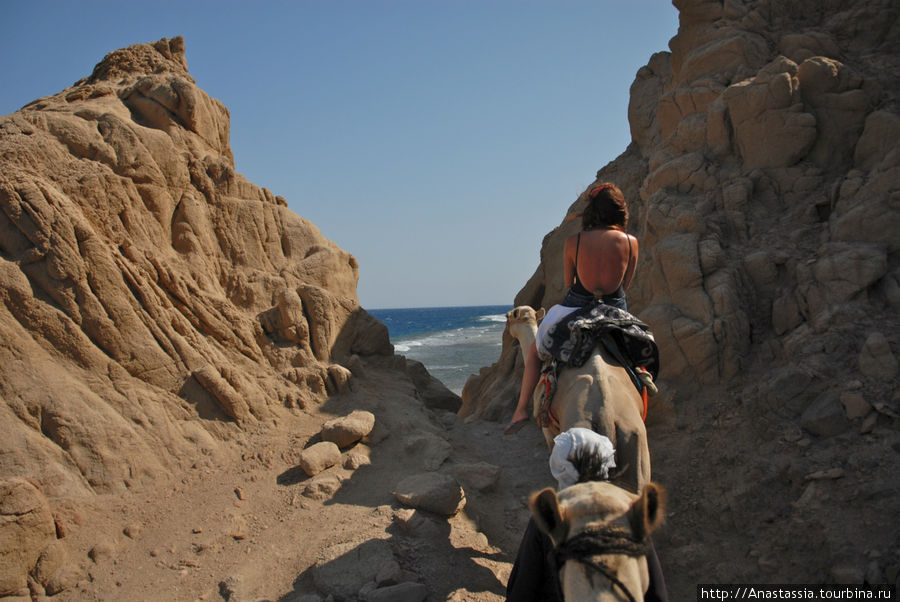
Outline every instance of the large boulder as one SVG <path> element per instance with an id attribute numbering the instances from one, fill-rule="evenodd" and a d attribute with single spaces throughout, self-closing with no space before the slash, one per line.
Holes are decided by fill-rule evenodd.
<path id="1" fill-rule="evenodd" d="M 32 483 L 24 478 L 13 477 L 0 479 L 0 597 L 28 594 L 28 578 L 39 564 L 40 559 L 44 559 L 37 574 L 39 582 L 46 584 L 59 568 L 59 554 L 54 554 L 56 539 L 56 530 L 50 506 L 41 491 Z"/>

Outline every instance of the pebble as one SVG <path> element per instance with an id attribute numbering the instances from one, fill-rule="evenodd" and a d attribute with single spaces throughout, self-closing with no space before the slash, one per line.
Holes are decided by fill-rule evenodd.
<path id="1" fill-rule="evenodd" d="M 841 478 L 845 475 L 845 471 L 840 468 L 832 468 L 832 469 L 814 472 L 805 476 L 805 480 L 809 481 L 812 480 L 832 480 Z"/>

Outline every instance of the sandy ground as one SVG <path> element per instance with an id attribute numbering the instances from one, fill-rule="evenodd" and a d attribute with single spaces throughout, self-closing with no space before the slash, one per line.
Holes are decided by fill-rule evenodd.
<path id="1" fill-rule="evenodd" d="M 79 582 L 52 600 L 204 600 L 321 602 L 329 597 L 320 575 L 349 583 L 360 565 L 385 555 L 401 569 L 383 584 L 411 582 L 426 587 L 428 600 L 503 601 L 505 586 L 529 515 L 527 503 L 530 493 L 555 484 L 548 470 L 546 445 L 538 428 L 531 424 L 514 436 L 503 436 L 500 422 L 466 422 L 451 412 L 427 409 L 395 359 L 385 358 L 381 365 L 367 364 L 351 389 L 316 408 L 285 415 L 276 423 L 259 424 L 225 445 L 216 463 L 207 457 L 191 458 L 192 468 L 167 483 L 131 490 L 124 496 L 98 497 L 90 507 L 60 508 L 71 528 L 64 541 Z M 697 390 L 665 393 L 651 400 L 648 428 L 654 480 L 668 489 L 667 520 L 654 537 L 672 601 L 694 599 L 697 583 L 895 583 L 900 573 L 900 552 L 896 537 L 900 457 L 900 419 L 876 412 L 870 429 L 862 428 L 859 419 L 837 438 L 816 438 L 802 432 L 791 417 L 760 413 L 755 395 Z M 354 470 L 337 465 L 310 479 L 297 464 L 303 448 L 316 442 L 324 421 L 362 409 L 374 413 L 377 425 L 367 439 L 343 452 L 370 459 Z M 437 456 L 440 471 L 457 477 L 468 499 L 462 512 L 450 518 L 404 507 L 393 494 L 401 479 L 432 469 Z M 470 479 L 485 464 L 498 468 L 499 476 L 487 487 Z M 362 588 L 337 599 L 366 599 Z M 424 436 L 431 444 L 414 444 Z"/>
<path id="2" fill-rule="evenodd" d="M 547 449 L 537 426 L 528 426 L 514 436 L 504 436 L 499 423 L 478 421 L 466 424 L 453 413 L 425 408 L 402 372 L 381 368 L 367 370 L 352 390 L 331 399 L 322 406 L 247 432 L 227 462 L 213 465 L 200 457 L 189 472 L 165 487 L 132 491 L 123 496 L 98 498 L 94 507 L 78 509 L 80 525 L 67 537 L 70 555 L 82 576 L 77 586 L 53 598 L 63 600 L 302 600 L 306 596 L 327 597 L 315 584 L 315 565 L 337 546 L 366 555 L 367 542 L 385 540 L 403 571 L 403 580 L 426 585 L 429 600 L 504 600 L 505 586 L 528 516 L 527 499 L 531 492 L 554 483 L 546 465 Z M 426 512 L 405 510 L 391 492 L 402 478 L 422 470 L 420 453 L 408 450 L 409 439 L 424 428 L 451 443 L 450 455 L 439 470 L 452 473 L 462 465 L 485 462 L 501 468 L 496 484 L 483 491 L 463 485 L 468 500 L 463 511 L 450 519 Z M 376 417 L 376 426 L 368 440 L 349 450 L 370 455 L 371 464 L 351 470 L 336 465 L 315 479 L 335 477 L 341 482 L 337 491 L 318 501 L 303 494 L 311 480 L 296 464 L 303 447 L 316 441 L 323 421 L 358 409 L 370 410 Z"/>

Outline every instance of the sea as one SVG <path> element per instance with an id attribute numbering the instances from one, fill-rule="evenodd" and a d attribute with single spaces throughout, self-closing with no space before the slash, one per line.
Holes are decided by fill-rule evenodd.
<path id="1" fill-rule="evenodd" d="M 502 305 L 480 306 L 388 309 L 366 310 L 386 325 L 396 353 L 423 363 L 431 375 L 440 380 L 448 389 L 460 395 L 463 387 L 470 375 L 477 374 L 482 367 L 491 365 L 499 359 L 506 319 L 505 315 L 513 307 Z"/>

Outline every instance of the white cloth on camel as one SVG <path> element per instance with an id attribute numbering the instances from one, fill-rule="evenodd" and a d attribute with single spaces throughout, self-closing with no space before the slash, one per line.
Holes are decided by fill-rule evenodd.
<path id="1" fill-rule="evenodd" d="M 547 361 L 550 357 L 544 344 L 543 345 L 544 336 L 549 332 L 550 328 L 558 323 L 564 318 L 579 308 L 561 305 L 557 304 L 550 307 L 541 321 L 536 334 L 536 348 L 542 361 Z"/>
<path id="2" fill-rule="evenodd" d="M 553 476 L 558 482 L 558 489 L 561 490 L 578 482 L 579 474 L 576 468 L 570 460 L 581 450 L 587 451 L 600 459 L 603 469 L 600 476 L 605 479 L 609 479 L 609 472 L 616 467 L 614 458 L 615 450 L 609 438 L 586 428 L 574 427 L 554 437 L 554 446 L 549 461 L 550 469 Z"/>

